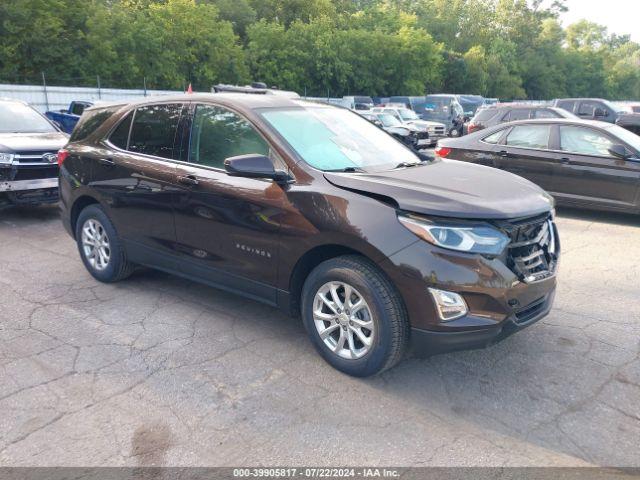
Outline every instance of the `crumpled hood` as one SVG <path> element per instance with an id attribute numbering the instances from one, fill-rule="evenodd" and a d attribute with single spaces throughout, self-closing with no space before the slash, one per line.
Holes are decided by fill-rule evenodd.
<path id="1" fill-rule="evenodd" d="M 63 147 L 68 141 L 68 136 L 60 132 L 51 132 L 47 133 L 0 133 L 0 151 L 12 153 L 23 151 L 34 151 L 47 150 L 56 151 Z"/>
<path id="2" fill-rule="evenodd" d="M 493 168 L 451 160 L 437 160 L 424 165 L 379 173 L 363 174 L 325 172 L 325 179 L 339 187 L 388 197 L 396 201 L 400 209 L 423 214 L 459 218 L 490 219 L 508 219 L 531 216 L 550 211 L 553 207 L 553 198 L 536 185 L 518 176 Z"/>

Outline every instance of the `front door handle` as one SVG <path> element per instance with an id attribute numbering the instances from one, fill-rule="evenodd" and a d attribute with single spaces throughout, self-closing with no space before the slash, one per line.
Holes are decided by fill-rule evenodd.
<path id="1" fill-rule="evenodd" d="M 498 155 L 502 157 L 507 157 L 509 156 L 509 152 L 505 150 L 503 150 L 498 152 Z"/>
<path id="2" fill-rule="evenodd" d="M 569 164 L 570 162 L 570 158 L 566 157 L 561 157 L 560 160 L 561 163 L 564 164 Z"/>
<path id="3" fill-rule="evenodd" d="M 198 185 L 199 182 L 197 178 L 193 175 L 186 175 L 184 176 L 178 176 L 177 181 L 178 179 L 178 182 L 184 185 L 193 186 Z"/>

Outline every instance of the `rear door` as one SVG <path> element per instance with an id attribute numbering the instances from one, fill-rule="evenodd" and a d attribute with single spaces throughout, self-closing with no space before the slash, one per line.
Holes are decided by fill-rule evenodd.
<path id="1" fill-rule="evenodd" d="M 622 143 L 601 129 L 577 125 L 559 125 L 558 130 L 556 150 L 559 161 L 554 189 L 557 196 L 567 202 L 584 204 L 593 203 L 612 209 L 625 209 L 634 207 L 640 184 L 640 163 L 621 159 L 611 155 L 608 150 L 612 145 Z"/>
<path id="2" fill-rule="evenodd" d="M 501 141 L 497 150 L 498 160 L 498 167 L 502 169 L 523 177 L 545 189 L 551 191 L 553 187 L 553 179 L 555 166 L 559 161 L 553 153 L 549 151 L 549 144 L 552 126 L 548 124 L 537 123 L 535 124 L 520 124 L 513 126 L 506 136 Z"/>
<path id="3" fill-rule="evenodd" d="M 103 204 L 108 206 L 108 213 L 126 244 L 129 252 L 139 263 L 147 262 L 170 268 L 176 267 L 169 260 L 167 254 L 172 253 L 175 242 L 175 232 L 172 203 L 172 196 L 175 192 L 176 171 L 175 162 L 178 125 L 185 106 L 180 103 L 164 103 L 139 107 L 125 116 L 111 133 L 106 143 L 108 147 L 100 152 L 95 152 L 91 186 L 100 194 Z"/>

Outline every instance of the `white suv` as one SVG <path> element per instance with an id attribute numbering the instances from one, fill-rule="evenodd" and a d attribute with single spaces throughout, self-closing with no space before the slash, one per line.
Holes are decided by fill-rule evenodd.
<path id="1" fill-rule="evenodd" d="M 383 113 L 392 115 L 402 123 L 412 125 L 428 132 L 431 145 L 435 145 L 439 139 L 447 137 L 446 126 L 442 123 L 424 120 L 420 119 L 414 111 L 402 106 L 389 105 L 382 107 L 376 107 L 372 109 L 373 112 L 378 113 Z"/>

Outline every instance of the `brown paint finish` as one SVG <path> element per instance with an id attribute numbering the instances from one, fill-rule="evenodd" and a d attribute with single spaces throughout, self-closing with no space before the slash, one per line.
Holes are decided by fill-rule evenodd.
<path id="1" fill-rule="evenodd" d="M 62 166 L 60 181 L 64 224 L 71 233 L 80 207 L 90 202 L 99 203 L 113 221 L 131 260 L 224 288 L 287 309 L 295 309 L 305 274 L 318 262 L 335 255 L 354 253 L 370 258 L 386 274 L 405 303 L 413 329 L 437 332 L 478 332 L 495 337 L 514 321 L 518 310 L 544 297 L 550 309 L 556 276 L 529 284 L 515 273 L 508 258 L 448 251 L 421 240 L 397 221 L 400 210 L 440 218 L 473 219 L 493 223 L 549 214 L 553 204 L 547 194 L 522 179 L 490 168 L 446 161 L 386 172 L 355 174 L 322 172 L 306 164 L 258 114 L 264 108 L 306 108 L 306 104 L 268 95 L 217 94 L 213 95 L 189 95 L 142 102 L 123 107 L 85 140 L 68 144 L 69 158 Z M 248 121 L 267 140 L 272 151 L 283 161 L 291 180 L 287 182 L 231 176 L 223 170 L 186 162 L 193 104 L 213 105 L 228 109 Z M 116 148 L 107 141 L 110 132 L 126 114 L 140 105 L 184 103 L 183 116 L 177 133 L 174 158 L 157 158 Z M 461 293 L 471 310 L 467 316 L 447 323 L 439 321 L 428 286 Z"/>

